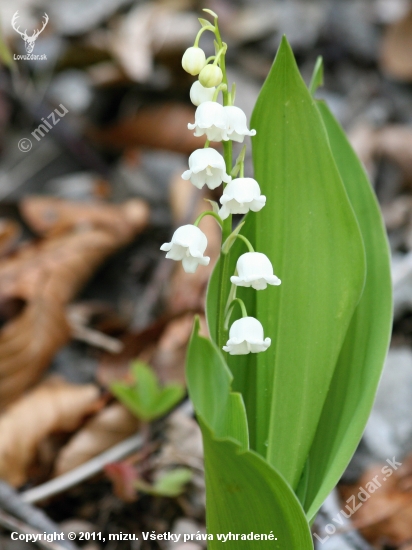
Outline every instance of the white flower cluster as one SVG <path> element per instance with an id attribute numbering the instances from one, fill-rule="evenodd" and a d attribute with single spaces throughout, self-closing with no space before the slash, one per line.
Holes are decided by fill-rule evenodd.
<path id="1" fill-rule="evenodd" d="M 221 207 L 217 216 L 221 223 L 231 215 L 259 211 L 265 206 L 266 198 L 261 192 L 259 184 L 255 179 L 247 177 L 232 178 L 228 171 L 223 156 L 213 148 L 209 147 L 209 142 L 234 141 L 242 143 L 245 136 L 254 136 L 257 131 L 248 129 L 246 115 L 240 108 L 230 104 L 224 106 L 217 102 L 217 96 L 223 85 L 217 88 L 222 83 L 223 73 L 217 63 L 220 54 L 215 55 L 215 63 L 208 64 L 203 50 L 197 46 L 197 39 L 194 46 L 187 49 L 182 59 L 182 67 L 192 75 L 199 75 L 199 79 L 191 86 L 190 99 L 197 108 L 195 114 L 195 122 L 187 126 L 197 137 L 206 136 L 208 141 L 204 148 L 195 150 L 189 157 L 189 169 L 182 174 L 183 179 L 188 180 L 200 190 L 205 186 L 212 190 L 224 183 L 223 193 L 220 199 Z M 189 273 L 194 273 L 199 265 L 209 265 L 210 258 L 203 255 L 207 247 L 207 237 L 197 226 L 198 222 L 179 227 L 174 233 L 170 242 L 162 245 L 161 250 L 166 251 L 166 257 L 178 261 L 182 261 L 183 269 Z M 238 355 L 265 351 L 271 344 L 271 338 L 264 338 L 263 327 L 257 319 L 248 316 L 242 304 L 243 317 L 232 324 L 229 333 L 229 339 L 223 349 L 232 355 Z M 247 252 L 239 257 L 235 275 L 230 278 L 233 285 L 263 290 L 269 285 L 278 285 L 282 282 L 274 275 L 272 264 L 267 256 L 258 252 Z"/>

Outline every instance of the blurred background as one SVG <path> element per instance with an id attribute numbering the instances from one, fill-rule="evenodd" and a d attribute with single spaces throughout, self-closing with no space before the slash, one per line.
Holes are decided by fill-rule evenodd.
<path id="1" fill-rule="evenodd" d="M 204 490 L 201 437 L 190 404 L 184 400 L 166 415 L 151 420 L 138 418 L 113 395 L 112 382 L 130 380 L 129 362 L 137 357 L 149 365 L 161 384 L 179 383 L 184 388 L 184 358 L 194 311 L 203 317 L 205 287 L 219 248 L 219 233 L 210 217 L 203 222 L 209 241 L 210 266 L 190 276 L 158 250 L 176 226 L 192 221 L 214 196 L 199 192 L 179 178 L 199 141 L 186 128 L 195 116 L 188 92 L 194 79 L 180 68 L 182 54 L 193 42 L 204 6 L 218 13 L 222 34 L 228 45 L 228 78 L 237 84 L 236 102 L 249 116 L 284 33 L 290 41 L 304 79 L 308 83 L 318 55 L 324 57 L 325 81 L 316 96 L 326 100 L 348 134 L 367 171 L 379 199 L 390 240 L 395 303 L 393 338 L 374 410 L 361 443 L 340 484 L 323 507 L 314 529 L 324 539 L 324 528 L 358 490 L 390 458 L 403 464 L 328 540 L 317 546 L 326 550 L 412 550 L 412 2 L 408 0 L 211 0 L 206 4 L 192 0 L 149 1 L 129 0 L 1 0 L 0 145 L 0 504 L 0 549 L 9 550 L 37 548 L 31 543 L 10 541 L 10 530 L 101 533 L 107 540 L 84 540 L 41 548 L 102 550 L 179 549 L 179 543 L 140 540 L 142 531 L 189 533 L 205 532 Z M 134 533 L 138 541 L 109 540 L 109 534 Z M 207 55 L 213 54 L 213 43 L 206 33 L 200 42 Z M 196 539 L 184 545 L 185 550 L 201 550 L 206 544 Z M 251 175 L 250 151 L 245 172 Z"/>

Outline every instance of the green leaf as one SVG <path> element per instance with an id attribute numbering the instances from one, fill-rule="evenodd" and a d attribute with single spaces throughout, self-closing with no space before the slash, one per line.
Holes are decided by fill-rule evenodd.
<path id="1" fill-rule="evenodd" d="M 237 238 L 237 236 L 240 232 L 244 224 L 244 222 L 240 222 L 228 237 L 222 246 L 222 253 L 224 254 L 228 254 L 231 248 L 235 242 Z"/>
<path id="2" fill-rule="evenodd" d="M 252 289 L 238 289 L 238 295 L 245 303 L 249 314 L 259 319 L 272 343 L 268 351 L 252 356 L 227 357 L 228 364 L 234 376 L 233 388 L 244 396 L 250 435 L 250 446 L 267 459 L 269 463 L 282 473 L 293 488 L 297 487 L 314 437 L 337 361 L 351 318 L 362 294 L 365 277 L 365 257 L 359 227 L 329 147 L 328 138 L 318 110 L 300 75 L 290 47 L 284 37 L 270 73 L 262 89 L 252 117 L 251 126 L 258 131 L 252 141 L 255 176 L 267 200 L 265 207 L 258 213 L 249 213 L 241 233 L 249 239 L 258 251 L 267 254 L 283 284 L 257 292 Z M 207 315 L 211 334 L 215 334 L 217 278 L 214 272 L 209 288 L 207 303 Z M 243 252 L 242 243 L 236 242 L 230 252 L 232 274 L 238 256 Z"/>
<path id="3" fill-rule="evenodd" d="M 204 12 L 208 13 L 214 17 L 216 19 L 218 19 L 218 15 L 213 11 L 209 9 L 203 9 Z"/>
<path id="4" fill-rule="evenodd" d="M 222 542 L 215 535 L 231 533 L 246 534 L 255 533 L 268 535 L 272 532 L 277 539 L 270 542 L 266 540 L 241 541 L 227 540 L 224 547 L 230 550 L 251 550 L 286 549 L 313 550 L 312 539 L 308 523 L 298 500 L 282 476 L 272 468 L 258 454 L 248 451 L 241 451 L 238 446 L 231 441 L 219 441 L 214 438 L 211 431 L 200 419 L 204 443 L 207 511 L 207 532 L 214 535 L 214 540 L 208 542 L 208 550 L 221 549 Z"/>
<path id="5" fill-rule="evenodd" d="M 183 386 L 176 384 L 169 384 L 161 388 L 154 372 L 149 366 L 137 360 L 132 366 L 132 371 L 135 382 L 132 386 L 123 382 L 115 382 L 111 387 L 112 393 L 130 410 L 139 418 L 145 421 L 151 421 L 164 415 L 170 410 L 183 398 L 184 392 Z"/>
<path id="6" fill-rule="evenodd" d="M 261 533 L 268 534 L 272 531 L 278 541 L 226 541 L 225 545 L 230 549 L 263 550 L 270 548 L 295 548 L 301 550 L 313 550 L 309 527 L 300 503 L 282 476 L 267 464 L 260 456 L 247 450 L 247 428 L 242 396 L 231 392 L 230 387 L 232 376 L 223 359 L 222 354 L 210 340 L 199 336 L 199 322 L 196 318 L 187 356 L 187 374 L 189 393 L 194 404 L 202 431 L 205 449 L 205 463 L 207 502 L 207 532 L 215 537 L 207 543 L 209 550 L 214 550 L 223 543 L 217 539 L 217 534 L 236 533 L 240 534 Z"/>
<path id="7" fill-rule="evenodd" d="M 143 492 L 157 496 L 172 497 L 177 497 L 184 491 L 184 487 L 192 478 L 192 471 L 187 468 L 177 468 L 165 473 L 157 479 L 153 485 L 150 484 L 142 480 L 137 480 L 135 483 L 135 487 L 139 490 Z"/>
<path id="8" fill-rule="evenodd" d="M 209 199 L 203 199 L 207 202 L 210 203 L 213 212 L 218 215 L 219 211 L 219 206 L 217 202 Z"/>
<path id="9" fill-rule="evenodd" d="M 315 65 L 311 80 L 309 87 L 309 90 L 312 96 L 314 95 L 318 87 L 323 86 L 324 79 L 323 70 L 323 60 L 322 56 L 318 56 Z"/>
<path id="10" fill-rule="evenodd" d="M 362 294 L 365 278 L 365 254 L 359 227 L 329 147 L 328 138 L 318 110 L 299 73 L 291 48 L 284 37 L 271 71 L 262 89 L 250 123 L 258 131 L 253 143 L 255 176 L 267 198 L 266 206 L 254 219 L 248 231 L 246 223 L 244 233 L 255 239 L 256 249 L 270 257 L 276 273 L 282 280 L 282 285 L 256 294 L 256 312 L 272 342 L 268 352 L 257 355 L 257 393 L 265 398 L 258 398 L 256 424 L 256 448 L 296 488 L 312 443 L 343 341 L 354 310 Z"/>
<path id="11" fill-rule="evenodd" d="M 217 437 L 229 437 L 236 441 L 243 449 L 248 448 L 248 437 L 246 416 L 241 394 L 231 393 L 232 376 L 223 358 L 222 354 L 210 340 L 199 336 L 199 319 L 196 317 L 187 355 L 187 380 L 190 396 L 195 406 L 196 411 L 212 428 Z"/>
<path id="12" fill-rule="evenodd" d="M 6 66 L 10 68 L 11 68 L 16 65 L 13 59 L 12 53 L 9 48 L 5 41 L 1 31 L 2 26 L 1 23 L 1 19 L 0 22 L 0 63 L 2 63 Z"/>
<path id="13" fill-rule="evenodd" d="M 336 484 L 355 450 L 363 431 L 372 406 L 389 342 L 392 322 L 392 310 L 390 264 L 386 235 L 378 205 L 364 170 L 341 128 L 325 104 L 319 101 L 318 106 L 327 130 L 332 151 L 353 207 L 359 221 L 366 252 L 367 274 L 364 292 L 352 319 L 337 365 L 310 454 L 311 465 L 306 502 L 309 519 L 313 518 L 325 498 Z"/>
<path id="14" fill-rule="evenodd" d="M 202 27 L 212 27 L 210 28 L 214 29 L 214 27 L 211 23 L 211 22 L 203 18 L 198 18 L 199 21 Z"/>

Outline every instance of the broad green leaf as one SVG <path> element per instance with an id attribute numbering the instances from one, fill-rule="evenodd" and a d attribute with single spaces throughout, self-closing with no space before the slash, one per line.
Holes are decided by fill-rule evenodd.
<path id="1" fill-rule="evenodd" d="M 231 392 L 232 376 L 223 358 L 222 354 L 210 340 L 199 336 L 199 319 L 196 317 L 187 355 L 187 380 L 190 396 L 194 404 L 196 412 L 213 428 L 214 434 L 218 437 L 230 437 L 245 449 L 248 449 L 248 439 L 247 424 L 244 406 L 241 396 Z"/>
<path id="2" fill-rule="evenodd" d="M 310 454 L 310 468 L 306 507 L 310 519 L 314 516 L 325 498 L 338 481 L 353 454 L 360 439 L 372 406 L 389 342 L 392 316 L 390 265 L 387 240 L 378 205 L 364 170 L 341 128 L 325 104 L 319 101 L 318 106 L 328 133 L 331 148 L 351 202 L 358 219 L 365 247 L 367 264 L 367 275 L 364 292 L 351 322 L 337 365 Z"/>
<path id="3" fill-rule="evenodd" d="M 242 393 L 246 407 L 250 434 L 250 446 L 282 473 L 293 488 L 297 487 L 313 440 L 337 361 L 351 318 L 362 293 L 365 277 L 365 262 L 363 245 L 358 225 L 330 149 L 326 132 L 315 103 L 301 78 L 289 44 L 283 39 L 273 66 L 260 94 L 252 118 L 251 125 L 258 133 L 252 140 L 255 177 L 268 201 L 259 213 L 248 213 L 242 232 L 254 245 L 256 250 L 268 256 L 282 282 L 281 287 L 269 287 L 265 290 L 239 289 L 238 294 L 246 303 L 248 314 L 256 317 L 262 322 L 265 332 L 273 341 L 268 351 L 252 356 L 228 357 L 227 362 L 234 376 L 233 389 Z M 215 299 L 218 284 L 215 272 L 208 288 L 207 313 L 210 329 L 214 335 Z M 239 255 L 246 250 L 237 241 L 230 251 L 232 271 Z"/>
<path id="4" fill-rule="evenodd" d="M 231 441 L 219 441 L 214 438 L 211 431 L 200 419 L 204 443 L 206 488 L 207 518 L 208 533 L 214 534 L 214 540 L 208 542 L 208 550 L 221 549 L 222 544 L 215 535 L 231 533 L 246 534 L 255 533 L 268 535 L 272 531 L 277 540 L 270 541 L 250 540 L 243 541 L 228 540 L 223 544 L 230 550 L 256 550 L 279 549 L 314 550 L 309 526 L 298 499 L 280 474 L 272 468 L 258 454 L 248 451 L 243 452 Z"/>
<path id="5" fill-rule="evenodd" d="M 184 394 L 184 387 L 178 384 L 168 384 L 161 388 L 153 370 L 149 366 L 137 360 L 132 366 L 132 371 L 135 382 L 133 386 L 123 382 L 115 382 L 111 387 L 112 393 L 130 410 L 139 418 L 146 421 L 151 421 L 164 415 L 178 403 L 182 398 Z"/>
<path id="6" fill-rule="evenodd" d="M 253 143 L 255 176 L 267 198 L 266 207 L 255 216 L 249 234 L 245 226 L 245 234 L 255 239 L 256 248 L 271 259 L 276 273 L 282 280 L 282 285 L 257 294 L 256 312 L 273 342 L 268 351 L 257 356 L 257 391 L 268 399 L 258 399 L 256 426 L 257 450 L 282 473 L 295 489 L 298 483 L 313 439 L 336 364 L 350 320 L 362 294 L 365 277 L 365 257 L 359 227 L 329 147 L 327 135 L 315 103 L 301 77 L 289 44 L 283 39 L 274 64 L 258 98 L 250 125 L 258 131 Z"/>
<path id="7" fill-rule="evenodd" d="M 230 549 L 260 550 L 283 548 L 313 550 L 311 534 L 302 508 L 298 500 L 282 476 L 265 462 L 260 456 L 247 450 L 247 430 L 245 413 L 241 396 L 231 392 L 230 385 L 232 377 L 221 353 L 211 341 L 198 335 L 200 322 L 196 319 L 187 357 L 187 374 L 189 393 L 194 404 L 202 431 L 205 450 L 205 463 L 207 503 L 207 522 L 208 534 L 214 535 L 214 540 L 208 542 L 208 550 L 213 550 L 221 546 L 222 542 L 217 539 L 217 534 L 235 533 L 239 534 L 262 533 L 267 535 L 272 531 L 278 541 L 242 540 L 227 540 L 224 545 Z"/>

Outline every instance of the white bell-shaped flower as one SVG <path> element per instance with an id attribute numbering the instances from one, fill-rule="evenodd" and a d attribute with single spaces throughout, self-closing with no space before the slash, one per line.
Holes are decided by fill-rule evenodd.
<path id="1" fill-rule="evenodd" d="M 190 91 L 190 100 L 195 106 L 199 106 L 200 104 L 208 101 L 212 101 L 216 88 L 214 87 L 209 88 L 205 88 L 197 79 L 192 85 Z"/>
<path id="2" fill-rule="evenodd" d="M 224 159 L 221 154 L 212 148 L 205 148 L 194 151 L 189 158 L 189 169 L 182 174 L 182 178 L 186 180 L 190 180 L 193 185 L 200 189 L 205 185 L 210 189 L 214 189 L 220 185 L 223 181 L 227 183 L 231 182 L 231 176 L 226 174 L 226 168 Z"/>
<path id="3" fill-rule="evenodd" d="M 264 206 L 266 202 L 266 197 L 261 194 L 260 187 L 257 181 L 252 178 L 235 178 L 225 188 L 224 193 L 220 199 L 222 206 L 219 212 L 219 216 L 223 219 L 225 219 L 231 214 L 246 214 L 250 210 L 254 212 L 260 211 Z"/>
<path id="4" fill-rule="evenodd" d="M 243 355 L 251 353 L 259 353 L 267 350 L 271 343 L 271 338 L 264 338 L 264 333 L 262 325 L 255 317 L 244 317 L 234 322 L 231 327 L 229 333 L 229 339 L 223 349 L 231 355 Z"/>
<path id="5" fill-rule="evenodd" d="M 231 282 L 237 286 L 248 287 L 252 287 L 257 290 L 262 290 L 266 289 L 268 284 L 273 285 L 280 285 L 281 281 L 273 272 L 273 268 L 269 259 L 265 254 L 257 252 L 247 252 L 240 256 L 237 262 L 237 275 L 231 277 Z"/>
<path id="6" fill-rule="evenodd" d="M 234 106 L 225 106 L 224 109 L 226 117 L 226 127 L 228 139 L 239 142 L 243 143 L 245 135 L 252 136 L 256 135 L 256 130 L 249 130 L 247 126 L 247 121 L 245 113 L 238 107 Z"/>
<path id="7" fill-rule="evenodd" d="M 199 74 L 206 64 L 206 57 L 204 51 L 198 47 L 194 46 L 188 48 L 185 52 L 182 58 L 182 66 L 185 71 L 194 76 Z"/>
<path id="8" fill-rule="evenodd" d="M 197 138 L 206 134 L 208 141 L 218 141 L 227 140 L 226 128 L 227 128 L 225 109 L 221 104 L 213 101 L 207 101 L 202 103 L 197 107 L 195 115 L 195 124 L 188 124 L 188 129 L 195 130 L 194 134 Z"/>
<path id="9" fill-rule="evenodd" d="M 189 224 L 179 227 L 174 233 L 171 242 L 163 244 L 160 249 L 168 252 L 165 257 L 176 261 L 182 261 L 184 271 L 188 273 L 194 273 L 199 264 L 205 266 L 209 264 L 211 258 L 202 256 L 207 246 L 207 237 L 197 226 Z"/>

